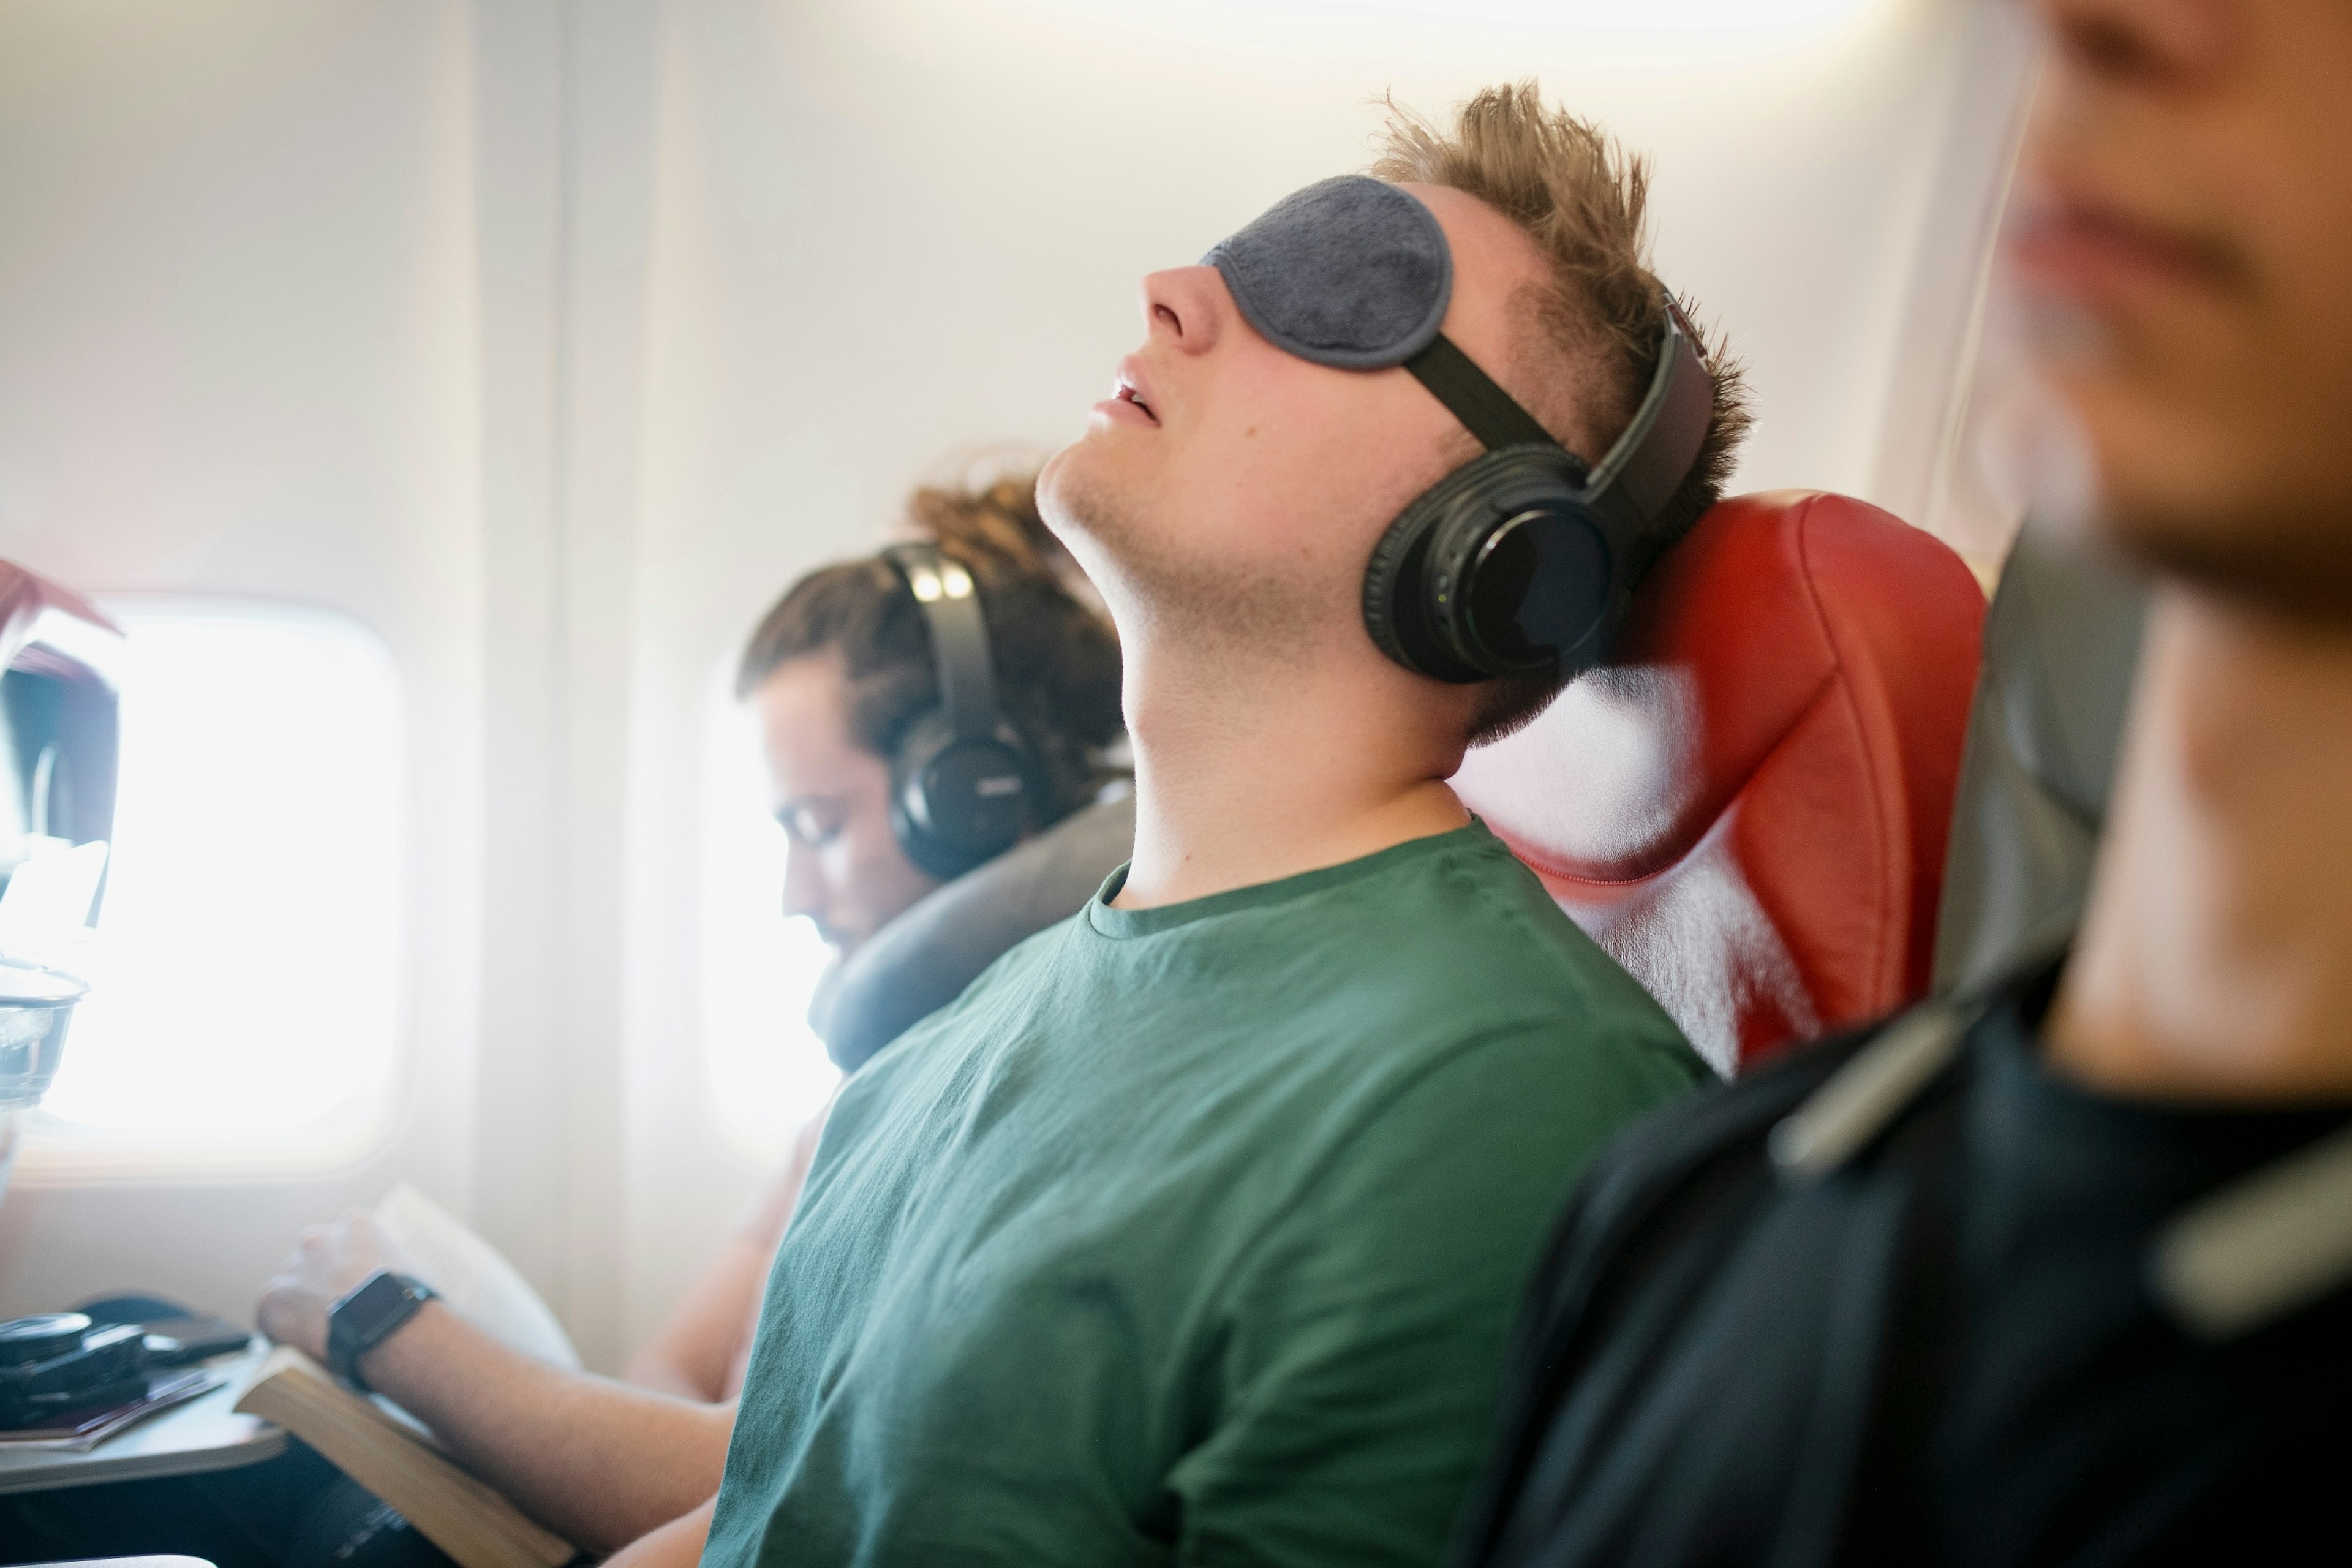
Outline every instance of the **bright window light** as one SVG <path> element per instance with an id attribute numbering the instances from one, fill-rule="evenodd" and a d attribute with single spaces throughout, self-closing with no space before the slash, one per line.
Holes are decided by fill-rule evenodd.
<path id="1" fill-rule="evenodd" d="M 709 699 L 702 773 L 700 939 L 705 1056 L 718 1119 L 730 1136 L 749 1152 L 769 1158 L 780 1156 L 799 1127 L 823 1107 L 840 1077 L 806 1020 L 807 1008 L 832 956 L 809 921 L 783 916 L 782 894 L 788 839 L 771 815 L 756 720 L 717 682 Z"/>
<path id="2" fill-rule="evenodd" d="M 88 970 L 93 987 L 72 1023 L 63 1064 L 43 1111 L 74 1126 L 212 1143 L 298 1137 L 364 1116 L 383 1093 L 393 1069 L 401 963 L 403 719 L 398 673 L 385 647 L 352 621 L 320 612 L 134 602 L 106 606 L 128 633 L 121 693 L 122 745 L 114 846 L 95 942 L 59 960 Z"/>

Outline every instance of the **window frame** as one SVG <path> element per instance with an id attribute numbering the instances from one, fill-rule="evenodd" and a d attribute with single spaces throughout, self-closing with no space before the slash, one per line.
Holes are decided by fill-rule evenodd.
<path id="1" fill-rule="evenodd" d="M 414 855 L 414 702 L 409 676 L 391 642 L 363 618 L 342 608 L 249 595 L 190 592 L 127 592 L 92 595 L 95 605 L 113 619 L 163 615 L 322 627 L 364 649 L 388 679 L 393 779 L 394 939 L 391 956 L 389 1041 L 383 1070 L 352 1100 L 312 1121 L 276 1131 L 106 1127 L 66 1121 L 41 1106 L 19 1112 L 18 1150 L 8 1186 L 20 1190 L 313 1181 L 352 1172 L 383 1153 L 394 1142 L 415 1107 L 417 1057 L 413 1033 L 416 1006 Z M 75 1049 L 69 1025 L 66 1051 Z"/>

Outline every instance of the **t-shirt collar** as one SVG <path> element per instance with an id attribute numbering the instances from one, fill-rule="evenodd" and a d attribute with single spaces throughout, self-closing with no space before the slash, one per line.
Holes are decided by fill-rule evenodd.
<path id="1" fill-rule="evenodd" d="M 1433 855 L 1492 846 L 1500 850 L 1500 842 L 1475 815 L 1465 826 L 1412 839 L 1346 862 L 1176 903 L 1142 910 L 1116 909 L 1110 902 L 1123 888 L 1131 862 L 1114 870 L 1085 909 L 1087 922 L 1097 934 L 1118 941 L 1160 934 L 1212 918 L 1266 908 L 1352 882 Z"/>

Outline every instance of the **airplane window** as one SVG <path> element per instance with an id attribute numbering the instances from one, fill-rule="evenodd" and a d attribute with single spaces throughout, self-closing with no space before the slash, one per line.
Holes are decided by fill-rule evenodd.
<path id="1" fill-rule="evenodd" d="M 770 813 L 756 725 L 749 710 L 720 686 L 709 701 L 704 767 L 700 904 L 704 1056 L 719 1121 L 736 1143 L 761 1158 L 781 1157 L 799 1125 L 822 1108 L 840 1077 L 806 1020 L 807 1008 L 831 956 L 807 919 L 786 919 L 782 902 L 788 838 Z"/>
<path id="2" fill-rule="evenodd" d="M 151 1142 L 239 1142 L 318 1133 L 362 1119 L 380 1103 L 393 1067 L 401 963 L 402 706 L 398 675 L 387 648 L 354 622 L 324 612 L 142 602 L 106 605 L 129 635 L 121 696 L 121 754 L 114 845 L 95 938 L 53 956 L 92 979 L 43 1114 L 69 1130 L 134 1134 Z"/>

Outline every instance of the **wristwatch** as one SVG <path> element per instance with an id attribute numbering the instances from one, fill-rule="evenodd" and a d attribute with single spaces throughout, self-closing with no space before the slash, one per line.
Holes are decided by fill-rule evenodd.
<path id="1" fill-rule="evenodd" d="M 404 1324 L 425 1301 L 436 1299 L 437 1293 L 418 1279 L 379 1268 L 341 1297 L 330 1310 L 327 1351 L 331 1371 L 354 1387 L 366 1393 L 367 1385 L 358 1372 L 357 1359 Z"/>

